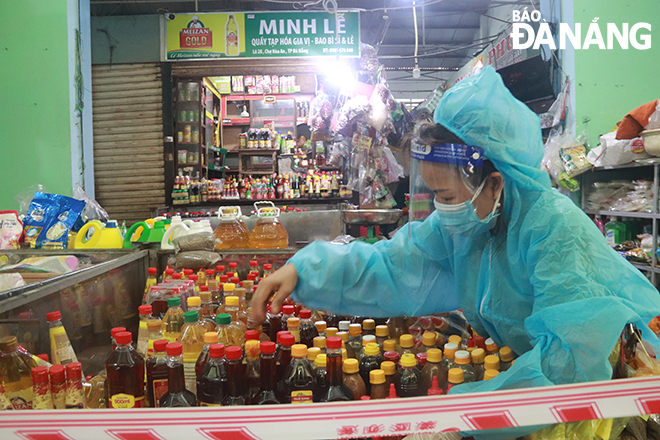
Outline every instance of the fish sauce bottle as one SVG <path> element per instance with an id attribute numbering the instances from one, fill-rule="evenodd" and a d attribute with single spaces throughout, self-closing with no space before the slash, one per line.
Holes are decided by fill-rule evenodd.
<path id="1" fill-rule="evenodd" d="M 196 406 L 196 397 L 194 393 L 186 389 L 186 380 L 184 372 L 183 347 L 181 343 L 170 343 L 166 346 L 168 377 L 168 390 L 166 394 L 161 397 L 159 403 L 161 407 L 191 407 Z"/>

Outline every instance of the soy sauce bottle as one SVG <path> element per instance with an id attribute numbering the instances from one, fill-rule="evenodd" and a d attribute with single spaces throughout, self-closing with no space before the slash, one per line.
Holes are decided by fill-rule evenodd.
<path id="1" fill-rule="evenodd" d="M 294 344 L 291 349 L 291 354 L 292 358 L 291 363 L 285 371 L 283 380 L 278 383 L 278 400 L 283 403 L 291 403 L 300 404 L 313 402 L 314 395 L 317 391 L 317 383 L 314 374 L 310 365 L 306 358 L 307 352 L 307 346 L 300 344 Z"/>
<path id="2" fill-rule="evenodd" d="M 197 378 L 197 401 L 199 406 L 221 406 L 227 394 L 228 381 L 224 345 L 218 343 L 209 345 L 209 360 L 204 366 L 200 374 Z"/>
<path id="3" fill-rule="evenodd" d="M 181 343 L 169 343 L 166 347 L 168 375 L 168 392 L 160 398 L 159 403 L 161 407 L 192 407 L 196 406 L 196 397 L 194 393 L 186 389 L 185 384 L 183 356 L 183 348 Z"/>
<path id="4" fill-rule="evenodd" d="M 312 314 L 311 310 L 307 309 L 302 309 L 299 314 L 300 322 L 299 330 L 300 334 L 300 343 L 306 345 L 308 348 L 313 346 L 313 341 L 316 336 L 318 336 L 318 332 L 314 324 L 311 319 Z"/>

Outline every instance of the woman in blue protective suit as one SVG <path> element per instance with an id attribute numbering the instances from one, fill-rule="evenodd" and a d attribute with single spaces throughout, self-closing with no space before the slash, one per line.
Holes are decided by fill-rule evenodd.
<path id="1" fill-rule="evenodd" d="M 273 312 L 277 312 L 287 295 L 307 306 L 343 314 L 379 317 L 423 315 L 461 309 L 479 335 L 492 337 L 499 346 L 508 346 L 519 356 L 511 368 L 490 381 L 464 384 L 452 388 L 451 394 L 552 385 L 609 379 L 613 375 L 608 359 L 625 324 L 636 323 L 648 340 L 657 339 L 645 324 L 660 313 L 660 295 L 644 276 L 609 247 L 593 222 L 567 198 L 551 188 L 549 177 L 539 166 L 544 153 L 539 118 L 509 92 L 494 69 L 487 67 L 479 74 L 459 82 L 443 96 L 434 114 L 435 125 L 419 128 L 412 146 L 413 168 L 411 175 L 411 221 L 390 239 L 373 245 L 357 242 L 345 246 L 314 242 L 297 253 L 283 268 L 261 282 L 253 299 L 249 318 L 260 323 L 265 317 L 265 303 L 271 296 Z M 488 439 L 516 437 L 534 429 L 523 428 L 517 431 L 489 433 Z"/>

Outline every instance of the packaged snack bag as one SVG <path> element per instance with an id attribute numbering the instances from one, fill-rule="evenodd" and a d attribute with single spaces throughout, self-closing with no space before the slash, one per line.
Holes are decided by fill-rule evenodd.
<path id="1" fill-rule="evenodd" d="M 18 249 L 21 236 L 23 232 L 23 225 L 19 220 L 17 211 L 0 211 L 0 249 Z"/>

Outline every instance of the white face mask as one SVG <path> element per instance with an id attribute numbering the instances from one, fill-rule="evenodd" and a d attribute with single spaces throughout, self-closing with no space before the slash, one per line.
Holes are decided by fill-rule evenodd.
<path id="1" fill-rule="evenodd" d="M 486 178 L 472 197 L 472 198 L 463 203 L 457 204 L 443 204 L 434 199 L 434 205 L 440 219 L 441 224 L 447 228 L 450 233 L 464 233 L 473 229 L 473 233 L 486 232 L 494 227 L 499 214 L 498 210 L 502 191 L 500 191 L 496 199 L 491 213 L 485 219 L 479 219 L 476 213 L 476 209 L 473 203 L 482 191 L 486 182 Z"/>

